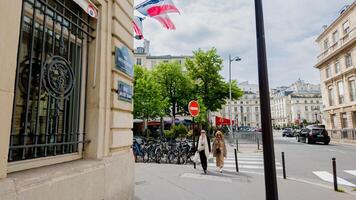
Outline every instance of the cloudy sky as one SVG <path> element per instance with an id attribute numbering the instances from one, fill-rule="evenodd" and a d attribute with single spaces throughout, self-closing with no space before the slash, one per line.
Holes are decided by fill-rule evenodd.
<path id="1" fill-rule="evenodd" d="M 216 47 L 220 56 L 225 59 L 224 70 L 220 73 L 228 79 L 228 54 L 237 55 L 243 58 L 241 62 L 234 62 L 232 66 L 232 77 L 240 82 L 247 81 L 257 84 L 257 63 L 255 29 L 254 0 L 173 0 L 182 14 L 171 14 L 171 19 L 175 24 L 177 30 L 171 31 L 163 29 L 159 23 L 153 19 L 147 18 L 144 22 L 144 37 L 151 41 L 150 51 L 152 55 L 191 55 L 193 50 L 200 48 L 204 50 Z M 264 14 L 270 85 L 272 87 L 290 84 L 300 78 L 308 82 L 318 83 L 320 79 L 318 70 L 313 67 L 316 62 L 316 58 L 319 52 L 315 39 L 321 33 L 323 25 L 328 25 L 339 15 L 339 11 L 345 4 L 350 4 L 355 0 L 264 0 Z M 136 5 L 144 0 L 135 0 Z M 140 41 L 134 44 L 140 46 Z"/>

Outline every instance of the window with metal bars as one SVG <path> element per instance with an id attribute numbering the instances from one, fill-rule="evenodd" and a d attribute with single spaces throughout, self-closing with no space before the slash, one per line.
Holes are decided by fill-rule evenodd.
<path id="1" fill-rule="evenodd" d="M 81 152 L 83 145 L 84 135 L 81 124 L 85 121 L 80 117 L 80 113 L 84 111 L 84 99 L 87 62 L 88 43 L 93 38 L 90 34 L 93 30 L 89 23 L 89 18 L 78 5 L 71 0 L 23 0 L 17 63 L 14 102 L 8 162 L 23 160 Z"/>

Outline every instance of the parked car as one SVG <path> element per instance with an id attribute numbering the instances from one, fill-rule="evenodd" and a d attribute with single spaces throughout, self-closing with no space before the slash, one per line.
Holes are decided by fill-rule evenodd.
<path id="1" fill-rule="evenodd" d="M 330 137 L 328 134 L 328 133 L 324 127 L 320 126 L 312 125 L 314 126 L 309 126 L 305 128 L 303 128 L 297 136 L 297 140 L 298 142 L 302 142 L 310 144 L 319 142 L 324 144 L 327 145 L 330 143 Z"/>
<path id="2" fill-rule="evenodd" d="M 285 128 L 282 133 L 282 136 L 285 137 L 294 137 L 294 132 L 292 128 Z"/>

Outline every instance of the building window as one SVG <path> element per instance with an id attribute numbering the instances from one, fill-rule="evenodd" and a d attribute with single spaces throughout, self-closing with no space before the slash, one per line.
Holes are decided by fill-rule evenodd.
<path id="1" fill-rule="evenodd" d="M 356 101 L 356 83 L 355 79 L 351 80 L 349 82 L 350 93 L 350 97 L 351 101 Z"/>
<path id="2" fill-rule="evenodd" d="M 347 114 L 346 113 L 342 113 L 341 115 L 342 119 L 342 128 L 348 128 L 348 121 Z"/>
<path id="3" fill-rule="evenodd" d="M 340 81 L 337 83 L 338 87 L 338 92 L 339 104 L 343 104 L 344 102 L 344 86 L 342 81 Z"/>
<path id="4" fill-rule="evenodd" d="M 325 39 L 324 42 L 324 50 L 327 50 L 329 47 L 329 39 Z"/>
<path id="5" fill-rule="evenodd" d="M 329 66 L 328 66 L 325 71 L 326 71 L 326 78 L 330 78 L 331 76 L 331 70 Z"/>
<path id="6" fill-rule="evenodd" d="M 21 32 L 19 40 L 19 51 L 17 63 L 17 69 L 18 73 L 16 78 L 14 102 L 8 159 L 9 162 L 47 157 L 81 152 L 84 137 L 82 128 L 83 120 L 80 114 L 84 112 L 84 100 L 85 81 L 81 81 L 85 75 L 87 59 L 86 51 L 88 42 L 92 39 L 91 35 L 93 28 L 89 26 L 89 18 L 77 4 L 70 0 L 58 1 L 51 0 L 47 1 L 38 1 L 34 7 L 34 0 L 23 0 Z M 66 17 L 62 17 L 64 12 Z"/>
<path id="7" fill-rule="evenodd" d="M 344 34 L 345 34 L 349 33 L 350 29 L 350 25 L 349 21 L 345 21 L 347 22 L 344 22 L 343 26 Z"/>
<path id="8" fill-rule="evenodd" d="M 331 119 L 332 129 L 337 129 L 338 128 L 337 123 L 337 118 L 336 114 L 332 114 L 334 115 L 331 115 Z"/>
<path id="9" fill-rule="evenodd" d="M 235 114 L 237 112 L 238 108 L 236 107 L 234 107 Z"/>
<path id="10" fill-rule="evenodd" d="M 346 68 L 353 66 L 352 65 L 352 58 L 350 53 L 349 53 L 347 54 L 346 54 L 345 58 L 345 62 Z"/>
<path id="11" fill-rule="evenodd" d="M 170 61 L 166 60 L 163 60 L 163 63 L 168 63 Z"/>
<path id="12" fill-rule="evenodd" d="M 333 87 L 330 87 L 328 91 L 329 103 L 330 106 L 333 106 L 335 101 L 334 100 L 334 92 Z"/>
<path id="13" fill-rule="evenodd" d="M 137 58 L 137 60 L 136 64 L 141 66 L 142 64 L 142 59 L 141 58 Z"/>
<path id="14" fill-rule="evenodd" d="M 305 111 L 308 111 L 308 106 L 305 106 Z"/>
<path id="15" fill-rule="evenodd" d="M 257 107 L 255 107 L 255 111 L 258 112 L 259 110 L 259 108 Z"/>
<path id="16" fill-rule="evenodd" d="M 332 39 L 334 44 L 338 42 L 339 38 L 339 34 L 337 30 L 335 31 L 334 31 L 332 35 Z"/>
<path id="17" fill-rule="evenodd" d="M 340 72 L 340 65 L 339 60 L 336 60 L 335 65 L 335 72 L 336 74 Z"/>

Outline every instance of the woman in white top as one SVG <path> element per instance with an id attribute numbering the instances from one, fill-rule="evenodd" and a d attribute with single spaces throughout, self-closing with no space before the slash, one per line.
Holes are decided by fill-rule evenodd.
<path id="1" fill-rule="evenodd" d="M 205 130 L 201 130 L 200 135 L 197 141 L 197 146 L 196 148 L 199 153 L 200 159 L 201 164 L 205 174 L 206 174 L 207 168 L 207 159 L 211 151 L 210 141 L 208 136 L 206 134 Z"/>

